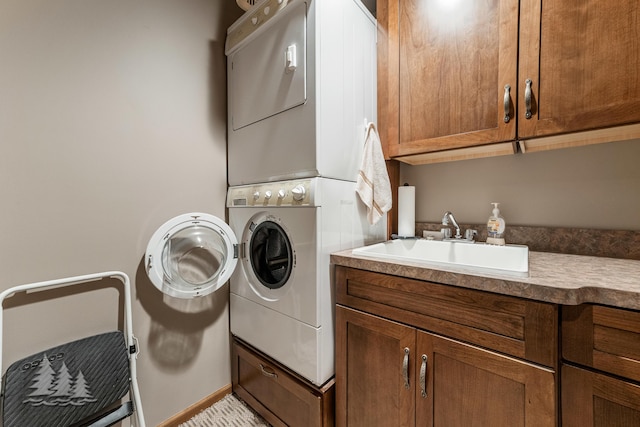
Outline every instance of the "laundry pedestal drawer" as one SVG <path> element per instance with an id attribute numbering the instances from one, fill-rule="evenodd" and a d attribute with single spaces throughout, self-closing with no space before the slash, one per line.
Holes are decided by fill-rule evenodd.
<path id="1" fill-rule="evenodd" d="M 308 426 L 329 427 L 334 425 L 334 407 L 335 403 L 333 378 L 319 388 L 299 377 L 265 355 L 255 350 L 234 337 L 232 348 L 232 381 L 233 391 L 246 402 L 273 426 Z"/>

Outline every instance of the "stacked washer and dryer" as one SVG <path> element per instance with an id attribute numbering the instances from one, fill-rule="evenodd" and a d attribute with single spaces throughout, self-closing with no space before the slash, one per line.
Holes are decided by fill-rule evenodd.
<path id="1" fill-rule="evenodd" d="M 226 49 L 228 60 L 228 157 L 229 185 L 227 197 L 229 223 L 208 213 L 187 213 L 171 219 L 159 227 L 150 239 L 144 259 L 146 272 L 154 286 L 172 298 L 192 299 L 208 295 L 230 282 L 230 327 L 233 335 L 319 387 L 334 376 L 334 294 L 331 280 L 329 256 L 332 252 L 386 240 L 386 220 L 369 226 L 365 205 L 359 200 L 355 190 L 368 123 L 376 120 L 376 21 L 359 0 L 261 0 L 229 28 Z"/>
<path id="2" fill-rule="evenodd" d="M 229 226 L 238 239 L 238 265 L 230 279 L 230 322 L 232 334 L 319 387 L 334 376 L 334 294 L 331 281 L 329 253 L 385 240 L 387 231 L 384 219 L 372 227 L 367 221 L 366 208 L 357 198 L 355 183 L 361 162 L 367 124 L 376 120 L 376 20 L 359 0 L 261 0 L 228 29 L 226 48 L 228 68 L 228 194 Z"/>

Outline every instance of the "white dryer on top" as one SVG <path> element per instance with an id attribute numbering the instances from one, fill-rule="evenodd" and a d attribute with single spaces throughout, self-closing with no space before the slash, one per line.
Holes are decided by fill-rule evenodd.
<path id="1" fill-rule="evenodd" d="M 366 124 L 376 121 L 377 96 L 376 53 L 376 20 L 359 0 L 261 0 L 228 29 L 226 44 L 228 83 L 228 150 L 229 184 L 233 186 L 318 176 L 355 182 L 361 162 Z"/>

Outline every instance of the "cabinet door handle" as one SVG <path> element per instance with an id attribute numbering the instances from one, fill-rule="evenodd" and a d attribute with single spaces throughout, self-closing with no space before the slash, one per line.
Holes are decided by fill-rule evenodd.
<path id="1" fill-rule="evenodd" d="M 525 95 L 525 118 L 527 119 L 531 119 L 532 115 L 531 111 L 532 107 L 532 80 L 530 79 L 526 79 L 525 84 L 526 84 Z"/>
<path id="2" fill-rule="evenodd" d="M 426 386 L 426 378 L 427 362 L 428 358 L 424 353 L 422 356 L 422 360 L 420 372 L 420 381 L 421 395 L 424 399 L 425 398 L 427 397 Z"/>
<path id="3" fill-rule="evenodd" d="M 510 119 L 510 92 L 511 86 L 507 84 L 507 85 L 504 86 L 504 117 L 504 121 L 505 123 L 509 123 Z"/>
<path id="4" fill-rule="evenodd" d="M 275 372 L 270 368 L 266 367 L 262 364 L 260 363 L 259 365 L 262 373 L 263 375 L 268 377 L 271 378 L 277 378 L 278 376 L 276 372 Z"/>
<path id="5" fill-rule="evenodd" d="M 410 350 L 407 346 L 404 349 L 404 355 L 402 369 L 402 374 L 404 379 L 405 385 L 404 383 L 405 389 L 409 389 L 410 388 L 409 379 L 409 371 L 408 373 L 409 365 L 409 358 Z"/>

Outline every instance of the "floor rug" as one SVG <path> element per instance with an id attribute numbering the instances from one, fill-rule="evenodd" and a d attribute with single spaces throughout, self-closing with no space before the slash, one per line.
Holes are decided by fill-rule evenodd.
<path id="1" fill-rule="evenodd" d="M 229 394 L 215 404 L 201 412 L 188 421 L 178 426 L 180 427 L 270 427 L 270 425 L 263 419 L 244 402 L 232 394 Z"/>

